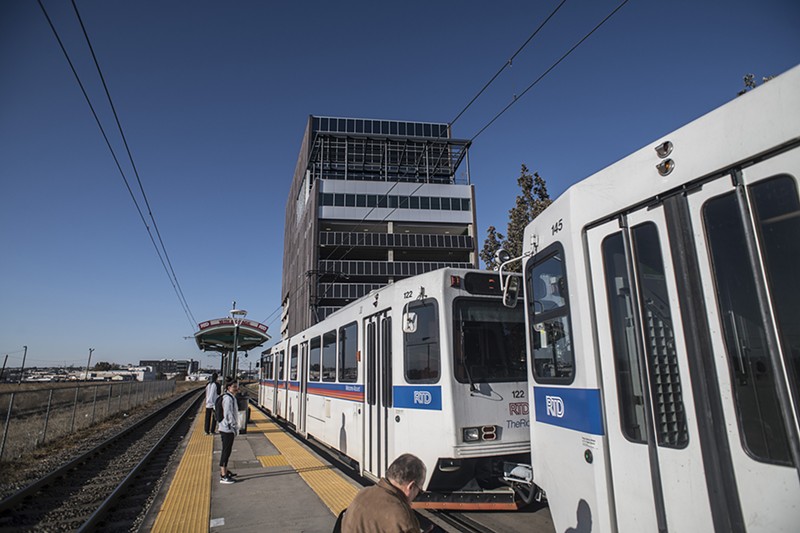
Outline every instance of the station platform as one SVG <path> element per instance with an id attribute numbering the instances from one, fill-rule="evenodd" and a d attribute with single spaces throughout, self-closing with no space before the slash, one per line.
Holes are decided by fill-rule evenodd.
<path id="1" fill-rule="evenodd" d="M 330 533 L 340 511 L 346 508 L 361 487 L 252 406 L 247 433 L 236 436 L 228 468 L 237 474 L 235 484 L 220 484 L 219 479 L 219 459 L 221 451 L 220 434 L 206 435 L 203 428 L 205 409 L 203 405 L 189 433 L 183 455 L 162 502 L 154 503 L 159 510 L 144 523 L 144 529 L 156 532 L 257 532 L 272 531 Z"/>

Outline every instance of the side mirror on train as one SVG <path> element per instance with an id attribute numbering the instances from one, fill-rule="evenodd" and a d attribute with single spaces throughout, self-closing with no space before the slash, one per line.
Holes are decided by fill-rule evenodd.
<path id="1" fill-rule="evenodd" d="M 402 328 L 404 333 L 415 333 L 417 329 L 417 314 L 413 312 L 407 312 L 403 314 L 402 323 Z"/>
<path id="2" fill-rule="evenodd" d="M 511 275 L 507 278 L 507 282 L 503 289 L 503 304 L 507 307 L 512 308 L 516 307 L 519 293 L 519 289 L 520 277 Z"/>

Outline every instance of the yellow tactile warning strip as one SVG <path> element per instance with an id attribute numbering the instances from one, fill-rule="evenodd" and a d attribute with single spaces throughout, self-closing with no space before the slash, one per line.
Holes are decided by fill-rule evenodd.
<path id="1" fill-rule="evenodd" d="M 287 460 L 281 455 L 272 455 L 270 456 L 257 456 L 257 458 L 260 462 L 263 467 L 267 467 L 288 466 Z"/>
<path id="2" fill-rule="evenodd" d="M 156 533 L 165 532 L 188 532 L 207 531 L 209 526 L 211 491 L 209 476 L 212 467 L 213 437 L 205 435 L 203 425 L 205 410 L 204 402 L 200 408 L 200 413 L 196 418 L 187 447 L 151 531 Z"/>
<path id="3" fill-rule="evenodd" d="M 263 413 L 253 410 L 251 414 L 251 420 L 255 425 L 255 431 L 263 432 L 280 453 L 331 511 L 334 515 L 338 515 L 342 510 L 349 506 L 358 491 L 356 487 L 348 482 L 330 466 L 323 463 L 312 455 L 291 437 L 266 418 Z"/>

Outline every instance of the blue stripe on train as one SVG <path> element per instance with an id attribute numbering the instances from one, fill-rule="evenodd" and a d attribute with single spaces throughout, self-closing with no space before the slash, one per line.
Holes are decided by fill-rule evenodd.
<path id="1" fill-rule="evenodd" d="M 536 421 L 539 422 L 596 435 L 604 435 L 600 394 L 599 389 L 582 389 L 547 387 L 533 387 Z"/>

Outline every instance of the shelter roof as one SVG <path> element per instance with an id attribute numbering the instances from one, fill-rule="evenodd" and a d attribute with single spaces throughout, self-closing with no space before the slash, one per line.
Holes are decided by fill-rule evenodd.
<path id="1" fill-rule="evenodd" d="M 232 318 L 219 318 L 202 322 L 198 325 L 199 329 L 194 335 L 197 344 L 200 349 L 206 351 L 229 352 L 233 351 L 235 324 Z M 271 338 L 267 333 L 267 326 L 258 322 L 246 319 L 241 321 L 237 336 L 238 350 L 247 351 L 262 345 Z"/>

